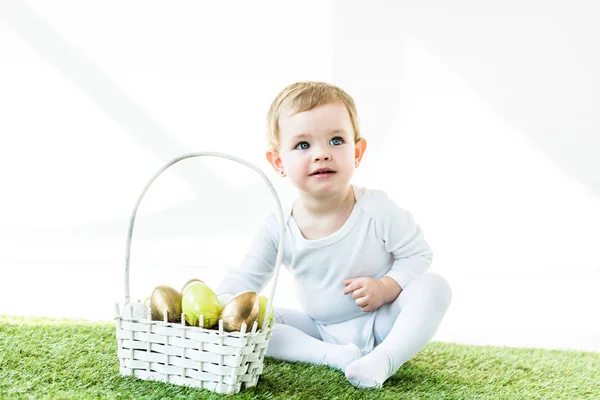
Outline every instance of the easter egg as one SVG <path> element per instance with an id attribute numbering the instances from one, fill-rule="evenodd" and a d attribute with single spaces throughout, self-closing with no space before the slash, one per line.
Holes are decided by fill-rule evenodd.
<path id="1" fill-rule="evenodd" d="M 215 293 L 206 285 L 200 282 L 191 282 L 186 288 L 183 294 L 182 303 L 182 308 L 186 322 L 190 325 L 195 326 L 199 326 L 200 316 L 204 317 L 204 328 L 211 328 L 217 323 L 221 309 L 219 301 Z"/>
<path id="2" fill-rule="evenodd" d="M 175 289 L 166 285 L 160 285 L 155 288 L 150 298 L 151 314 L 153 320 L 164 320 L 164 314 L 166 311 L 167 321 L 170 322 L 175 322 L 180 321 L 182 309 L 182 294 Z"/>
<path id="3" fill-rule="evenodd" d="M 203 281 L 197 278 L 191 278 L 185 283 L 181 291 L 181 293 L 184 293 L 188 285 L 194 282 L 197 282 L 204 283 Z"/>
<path id="4" fill-rule="evenodd" d="M 257 322 L 258 322 L 258 328 L 261 329 L 263 324 L 263 322 L 265 315 L 265 311 L 268 303 L 268 299 L 266 296 L 260 295 L 259 298 L 259 314 Z M 268 313 L 267 322 L 268 327 L 273 325 L 274 317 L 274 310 L 272 305 L 271 304 L 269 315 Z"/>
<path id="5" fill-rule="evenodd" d="M 251 329 L 254 322 L 257 320 L 259 312 L 259 297 L 257 293 L 253 291 L 248 291 L 237 294 L 229 300 L 222 309 L 220 318 L 223 320 L 223 326 L 226 331 L 240 331 L 243 323 L 247 325 L 247 330 Z"/>

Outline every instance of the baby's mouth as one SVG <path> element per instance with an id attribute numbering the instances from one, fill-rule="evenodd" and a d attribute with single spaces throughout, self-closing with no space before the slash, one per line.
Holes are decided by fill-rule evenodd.
<path id="1" fill-rule="evenodd" d="M 321 168 L 311 173 L 309 176 L 329 175 L 331 175 L 337 172 L 333 170 L 328 168 Z"/>

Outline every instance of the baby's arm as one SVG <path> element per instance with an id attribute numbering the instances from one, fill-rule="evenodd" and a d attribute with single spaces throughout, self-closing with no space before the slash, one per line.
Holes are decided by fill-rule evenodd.
<path id="1" fill-rule="evenodd" d="M 433 253 L 428 245 L 420 228 L 416 223 L 409 212 L 400 208 L 392 201 L 387 198 L 386 210 L 382 215 L 379 222 L 380 229 L 377 230 L 383 240 L 385 248 L 393 255 L 394 262 L 386 276 L 394 279 L 399 285 L 403 289 L 414 279 L 427 271 L 431 265 Z"/>
<path id="2" fill-rule="evenodd" d="M 239 267 L 230 269 L 217 288 L 216 292 L 222 302 L 225 302 L 234 295 L 243 291 L 249 290 L 260 292 L 273 276 L 276 259 L 279 236 L 279 227 L 276 216 L 272 215 L 267 218 L 265 223 L 255 236 L 251 246 L 245 255 L 241 265 Z"/>
<path id="3" fill-rule="evenodd" d="M 413 279 L 427 271 L 431 264 L 433 254 L 424 239 L 423 233 L 409 212 L 399 207 L 386 196 L 377 200 L 383 204 L 377 204 L 379 212 L 375 214 L 377 236 L 383 240 L 385 249 L 391 253 L 395 261 L 386 275 L 379 279 L 365 277 L 343 280 L 345 287 L 344 294 L 351 293 L 357 305 L 364 311 L 374 311 L 384 304 L 393 302 L 401 292 Z"/>

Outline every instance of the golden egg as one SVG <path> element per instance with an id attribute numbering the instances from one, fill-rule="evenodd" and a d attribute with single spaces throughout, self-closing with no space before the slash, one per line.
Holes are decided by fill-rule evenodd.
<path id="1" fill-rule="evenodd" d="M 221 312 L 220 319 L 223 319 L 223 326 L 226 331 L 240 331 L 243 323 L 247 324 L 247 330 L 251 330 L 253 324 L 258 318 L 260 308 L 259 301 L 259 297 L 257 293 L 253 291 L 247 291 L 238 294 L 230 299 L 224 306 Z"/>
<path id="2" fill-rule="evenodd" d="M 166 285 L 161 285 L 156 287 L 152 293 L 150 300 L 151 311 L 152 319 L 163 321 L 165 311 L 167 314 L 167 318 L 168 322 L 177 322 L 181 320 L 182 306 L 182 294 L 175 289 Z"/>

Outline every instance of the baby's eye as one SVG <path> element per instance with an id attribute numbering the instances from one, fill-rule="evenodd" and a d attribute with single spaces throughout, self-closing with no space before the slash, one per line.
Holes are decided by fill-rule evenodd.
<path id="1" fill-rule="evenodd" d="M 308 143 L 308 142 L 303 141 L 305 142 L 299 142 L 295 147 L 295 149 L 304 150 L 308 149 L 311 146 Z"/>
<path id="2" fill-rule="evenodd" d="M 335 137 L 330 140 L 330 144 L 335 145 L 340 145 L 344 143 L 344 142 L 343 138 L 339 137 Z"/>

